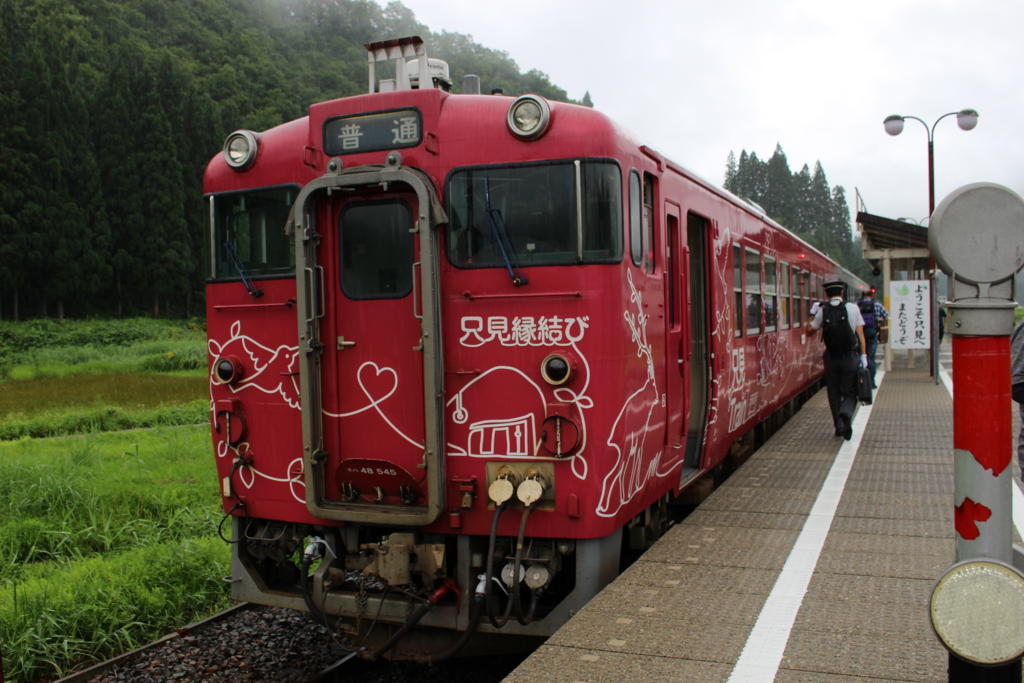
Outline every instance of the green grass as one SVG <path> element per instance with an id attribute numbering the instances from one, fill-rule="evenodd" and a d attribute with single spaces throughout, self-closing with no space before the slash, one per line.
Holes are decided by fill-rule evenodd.
<path id="1" fill-rule="evenodd" d="M 207 420 L 208 386 L 206 340 L 202 329 L 194 321 L 180 322 L 144 319 L 121 320 L 0 322 L 0 440 L 70 434 L 165 425 L 193 424 Z"/>
<path id="2" fill-rule="evenodd" d="M 17 322 L 0 321 L 0 381 L 15 379 L 20 380 L 118 372 L 161 372 L 186 370 L 204 374 L 207 364 L 205 331 L 198 321 L 175 321 L 135 318 L 136 319 L 58 320 L 48 319 Z"/>
<path id="3" fill-rule="evenodd" d="M 229 603 L 227 585 L 219 579 L 229 573 L 230 549 L 215 533 L 222 514 L 208 428 L 204 425 L 97 434 L 51 439 L 27 439 L 0 443 L 0 641 L 4 647 L 5 675 L 19 681 L 61 677 L 75 664 L 106 658 L 137 646 L 178 626 L 221 609 Z"/>
<path id="4" fill-rule="evenodd" d="M 141 645 L 182 625 L 229 605 L 228 585 L 221 580 L 229 565 L 229 548 L 220 538 L 206 537 L 148 545 L 126 551 L 87 558 L 73 564 L 38 567 L 20 582 L 0 583 L 0 640 L 3 644 L 5 675 L 16 681 L 51 680 L 66 675 L 76 663 L 105 659 Z"/>
<path id="5" fill-rule="evenodd" d="M 29 438 L 37 438 L 163 426 L 194 425 L 207 422 L 209 415 L 209 399 L 198 399 L 187 403 L 145 408 L 130 409 L 113 406 L 100 406 L 93 408 L 68 408 L 61 410 L 53 410 L 27 415 L 11 415 L 0 420 L 0 441 Z"/>
<path id="6" fill-rule="evenodd" d="M 90 345 L 78 346 L 63 346 L 29 350 L 11 357 L 6 364 L 4 372 L 7 380 L 25 380 L 47 378 L 60 378 L 78 375 L 122 373 L 191 371 L 191 374 L 205 375 L 208 361 L 205 345 L 199 340 L 170 340 L 166 341 L 143 341 L 127 347 Z"/>
<path id="7" fill-rule="evenodd" d="M 221 515 L 214 460 L 206 425 L 80 436 L 57 439 L 37 439 L 0 443 L 0 580 L 17 577 L 29 563 L 44 561 L 66 562 L 105 552 L 211 534 Z"/>
<path id="8" fill-rule="evenodd" d="M 132 649 L 180 625 L 215 612 L 230 603 L 228 586 L 220 578 L 230 573 L 230 548 L 215 533 L 222 513 L 209 428 L 209 398 L 205 333 L 195 321 L 124 320 L 0 322 L 0 636 L 6 677 L 23 682 L 64 676 L 71 668 Z"/>

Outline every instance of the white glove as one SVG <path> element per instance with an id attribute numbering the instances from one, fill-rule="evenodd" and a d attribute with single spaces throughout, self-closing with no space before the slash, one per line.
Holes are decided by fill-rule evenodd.
<path id="1" fill-rule="evenodd" d="M 868 365 L 867 358 L 866 354 L 860 354 L 860 364 L 861 368 L 868 368 Z"/>
<path id="2" fill-rule="evenodd" d="M 820 302 L 816 301 L 812 304 L 810 311 L 810 317 L 815 317 L 820 308 Z"/>

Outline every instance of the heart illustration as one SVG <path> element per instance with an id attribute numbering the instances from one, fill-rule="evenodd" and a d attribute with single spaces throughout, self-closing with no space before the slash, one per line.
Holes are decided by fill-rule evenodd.
<path id="1" fill-rule="evenodd" d="M 366 362 L 361 365 L 357 372 L 357 381 L 368 401 L 372 404 L 379 404 L 395 393 L 398 386 L 398 379 L 397 372 L 392 368 L 379 366 L 373 362 Z"/>

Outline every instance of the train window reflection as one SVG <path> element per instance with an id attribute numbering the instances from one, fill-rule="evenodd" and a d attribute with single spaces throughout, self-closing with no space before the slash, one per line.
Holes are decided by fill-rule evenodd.
<path id="1" fill-rule="evenodd" d="M 582 196 L 582 235 L 577 218 L 575 165 L 571 162 L 479 167 L 453 172 L 448 184 L 449 229 L 447 235 L 447 251 L 452 264 L 462 267 L 509 267 L 575 264 L 582 258 L 582 263 L 608 263 L 620 261 L 622 254 L 622 188 L 619 168 L 613 162 L 585 160 L 580 164 Z"/>
<path id="2" fill-rule="evenodd" d="M 774 258 L 766 256 L 764 262 L 764 295 L 765 331 L 774 331 L 777 325 L 778 309 L 776 282 L 776 262 Z"/>
<path id="3" fill-rule="evenodd" d="M 289 187 L 255 190 L 214 196 L 214 229 L 213 233 L 214 277 L 218 279 L 242 279 L 272 276 L 294 276 L 294 241 L 284 234 L 284 227 L 292 204 L 298 193 L 298 189 Z"/>
<path id="4" fill-rule="evenodd" d="M 734 245 L 732 250 L 733 264 L 733 280 L 734 302 L 734 336 L 739 337 L 743 336 L 744 311 L 743 274 L 743 263 L 742 259 L 743 251 L 739 245 Z"/>
<path id="5" fill-rule="evenodd" d="M 412 286 L 413 241 L 410 229 L 413 225 L 412 213 L 408 205 L 399 199 L 389 201 L 357 203 L 345 207 L 340 216 L 341 282 L 342 290 L 351 299 L 401 298 L 410 293 Z"/>
<path id="6" fill-rule="evenodd" d="M 746 330 L 748 335 L 758 334 L 761 330 L 762 307 L 761 284 L 761 253 L 748 248 L 746 255 L 746 279 L 745 283 L 746 291 Z"/>

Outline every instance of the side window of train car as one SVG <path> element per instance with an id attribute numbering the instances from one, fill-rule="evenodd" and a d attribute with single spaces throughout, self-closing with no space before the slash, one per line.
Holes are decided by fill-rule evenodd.
<path id="1" fill-rule="evenodd" d="M 806 318 L 802 305 L 801 292 L 801 284 L 800 271 L 797 267 L 793 266 L 791 270 L 792 277 L 791 288 L 791 302 L 794 327 L 802 325 Z"/>
<path id="2" fill-rule="evenodd" d="M 655 221 L 654 202 L 654 176 L 645 172 L 643 180 L 643 215 L 642 222 L 643 226 L 644 268 L 647 273 L 654 273 L 656 264 L 655 259 L 654 230 Z"/>
<path id="3" fill-rule="evenodd" d="M 631 170 L 629 177 L 629 200 L 630 222 L 630 252 L 633 265 L 642 266 L 644 255 L 642 216 L 641 187 L 639 173 L 635 170 Z"/>
<path id="4" fill-rule="evenodd" d="M 738 245 L 733 245 L 732 251 L 733 269 L 734 313 L 734 337 L 743 337 L 744 317 L 743 262 L 743 249 Z"/>
<path id="5" fill-rule="evenodd" d="M 211 253 L 215 256 L 212 260 L 212 278 L 238 280 L 263 277 L 294 277 L 294 240 L 284 235 L 284 226 L 293 203 L 298 194 L 298 187 L 284 187 L 253 190 L 217 195 L 211 198 L 213 222 Z"/>
<path id="6" fill-rule="evenodd" d="M 784 262 L 780 262 L 780 267 L 779 288 L 780 286 L 779 300 L 780 304 L 779 313 L 779 323 L 780 329 L 789 329 L 790 325 L 790 300 L 789 296 L 790 290 L 790 265 Z"/>
<path id="7" fill-rule="evenodd" d="M 766 256 L 764 262 L 765 298 L 764 302 L 765 314 L 765 331 L 775 331 L 777 326 L 778 309 L 776 271 L 776 260 L 772 257 Z"/>
<path id="8" fill-rule="evenodd" d="M 617 163 L 602 159 L 575 160 L 462 168 L 454 170 L 447 181 L 447 202 L 449 222 L 446 238 L 447 255 L 452 264 L 462 268 L 478 268 L 607 263 L 618 263 L 622 257 L 622 177 Z"/>
<path id="9" fill-rule="evenodd" d="M 654 253 L 654 179 L 650 174 L 644 173 L 642 186 L 639 172 L 634 170 L 630 172 L 629 185 L 630 223 L 630 246 L 631 260 L 635 266 L 642 267 L 648 273 L 653 273 L 655 268 Z"/>
<path id="10" fill-rule="evenodd" d="M 746 274 L 745 283 L 746 297 L 745 301 L 746 321 L 746 332 L 748 336 L 760 333 L 761 329 L 762 306 L 761 283 L 761 254 L 754 249 L 746 249 Z"/>

